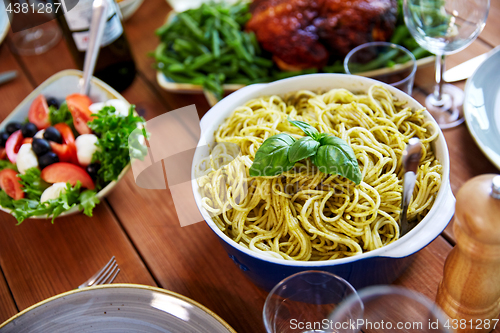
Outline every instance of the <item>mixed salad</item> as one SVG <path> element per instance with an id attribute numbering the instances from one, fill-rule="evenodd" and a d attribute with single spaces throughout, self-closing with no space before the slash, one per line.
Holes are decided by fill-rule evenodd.
<path id="1" fill-rule="evenodd" d="M 52 217 L 52 221 L 62 213 L 78 205 L 86 215 L 92 216 L 93 207 L 100 202 L 96 194 L 112 181 L 117 179 L 130 160 L 128 143 L 129 135 L 145 120 L 134 113 L 134 107 L 121 100 L 114 99 L 101 103 L 93 103 L 88 96 L 80 94 L 71 94 L 63 101 L 41 95 L 35 98 L 30 107 L 28 117 L 24 123 L 10 122 L 0 134 L 0 207 L 9 208 L 20 224 L 26 218 L 37 216 Z M 144 155 L 146 151 L 138 151 L 138 155 Z"/>

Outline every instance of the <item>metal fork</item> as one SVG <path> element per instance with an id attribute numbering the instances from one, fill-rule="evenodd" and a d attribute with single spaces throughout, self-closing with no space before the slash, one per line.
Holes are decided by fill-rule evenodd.
<path id="1" fill-rule="evenodd" d="M 114 255 L 107 264 L 101 269 L 97 272 L 89 279 L 79 286 L 78 289 L 84 288 L 97 285 L 108 284 L 112 283 L 120 271 Z"/>

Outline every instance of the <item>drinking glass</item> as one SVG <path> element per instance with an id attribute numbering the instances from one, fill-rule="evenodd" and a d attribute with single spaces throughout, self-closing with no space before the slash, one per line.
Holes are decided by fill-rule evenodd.
<path id="1" fill-rule="evenodd" d="M 390 286 L 375 286 L 363 289 L 359 291 L 357 297 L 350 297 L 340 304 L 330 316 L 330 320 L 335 323 L 349 323 L 351 327 L 347 330 L 343 329 L 341 324 L 337 326 L 342 328 L 335 331 L 339 333 L 351 333 L 354 326 L 357 332 L 370 333 L 380 332 L 441 333 L 450 333 L 452 332 L 448 327 L 452 326 L 452 322 L 448 318 L 437 305 L 421 294 L 402 287 Z"/>
<path id="2" fill-rule="evenodd" d="M 263 315 L 264 324 L 268 333 L 331 333 L 337 331 L 333 322 L 329 321 L 328 317 L 338 304 L 350 296 L 356 299 L 357 295 L 355 289 L 345 280 L 331 273 L 320 271 L 305 271 L 290 276 L 276 285 L 269 294 L 264 304 Z M 346 332 L 353 333 L 358 331 L 348 330 Z M 355 321 L 358 317 L 350 319 Z"/>
<path id="3" fill-rule="evenodd" d="M 436 85 L 433 93 L 426 97 L 426 107 L 442 129 L 454 127 L 463 122 L 463 116 L 460 110 L 464 100 L 464 92 L 457 87 L 449 84 L 443 84 L 444 63 L 445 55 L 455 53 L 465 48 L 477 37 L 484 27 L 489 10 L 490 0 L 404 0 L 403 7 L 405 22 L 410 32 L 420 46 L 436 55 L 435 70 Z"/>
<path id="4" fill-rule="evenodd" d="M 417 66 L 415 57 L 411 52 L 402 46 L 386 42 L 370 42 L 358 46 L 350 51 L 344 59 L 344 68 L 346 73 L 367 76 L 386 83 L 397 88 L 410 95 L 411 95 Z"/>

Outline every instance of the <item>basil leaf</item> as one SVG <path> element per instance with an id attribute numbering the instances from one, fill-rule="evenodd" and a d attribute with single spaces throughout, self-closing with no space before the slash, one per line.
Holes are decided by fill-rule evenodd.
<path id="1" fill-rule="evenodd" d="M 295 163 L 299 161 L 309 157 L 315 154 L 320 144 L 319 142 L 308 136 L 303 137 L 294 143 L 291 147 L 288 154 L 288 159 L 290 163 Z"/>
<path id="2" fill-rule="evenodd" d="M 302 121 L 298 121 L 292 120 L 289 118 L 287 120 L 295 126 L 303 130 L 305 134 L 309 136 L 318 141 L 319 141 L 319 137 L 320 133 L 312 126 L 307 123 Z"/>
<path id="3" fill-rule="evenodd" d="M 320 140 L 320 145 L 315 156 L 311 157 L 312 162 L 318 167 L 321 172 L 329 174 L 337 174 L 346 178 L 354 182 L 358 185 L 361 181 L 361 172 L 353 150 L 345 141 L 332 135 L 324 137 Z"/>
<path id="4" fill-rule="evenodd" d="M 254 161 L 249 171 L 250 177 L 265 176 L 274 176 L 290 170 L 294 165 L 294 163 L 290 163 L 288 159 L 288 154 L 291 147 L 294 143 L 296 139 L 285 133 L 281 133 L 267 138 L 256 153 Z"/>

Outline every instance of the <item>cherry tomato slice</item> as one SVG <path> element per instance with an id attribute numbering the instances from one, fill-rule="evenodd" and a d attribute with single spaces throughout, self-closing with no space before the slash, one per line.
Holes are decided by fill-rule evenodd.
<path id="1" fill-rule="evenodd" d="M 7 140 L 5 145 L 5 149 L 9 160 L 13 163 L 16 163 L 17 155 L 18 152 L 22 144 L 23 139 L 24 139 L 22 135 L 21 130 L 18 130 L 11 134 L 9 138 Z"/>
<path id="2" fill-rule="evenodd" d="M 71 163 L 76 164 L 78 165 L 78 161 L 76 147 L 74 143 L 63 144 L 59 144 L 55 142 L 50 141 L 50 145 L 52 150 L 59 158 L 60 162 L 67 162 Z"/>
<path id="3" fill-rule="evenodd" d="M 89 97 L 81 94 L 73 94 L 66 97 L 66 101 L 73 118 L 73 123 L 78 133 L 83 134 L 88 134 L 93 133 L 88 126 L 87 123 L 92 120 L 92 112 L 88 109 L 92 102 Z"/>
<path id="4" fill-rule="evenodd" d="M 32 103 L 29 110 L 28 117 L 29 121 L 37 126 L 38 130 L 44 129 L 50 126 L 49 117 L 49 108 L 46 99 L 43 95 L 38 95 Z"/>
<path id="5" fill-rule="evenodd" d="M 18 200 L 24 198 L 24 193 L 22 189 L 22 185 L 19 182 L 19 177 L 17 176 L 17 172 L 11 169 L 5 169 L 0 172 L 0 188 L 6 192 L 6 194 L 15 200 Z"/>
<path id="6" fill-rule="evenodd" d="M 93 190 L 95 186 L 91 178 L 86 171 L 82 168 L 76 165 L 69 163 L 63 162 L 59 162 L 50 165 L 44 168 L 41 173 L 41 178 L 45 181 L 49 183 L 53 183 L 62 182 L 67 183 L 69 182 L 72 186 L 76 185 L 77 181 L 81 181 L 82 187 Z"/>
<path id="7" fill-rule="evenodd" d="M 60 132 L 63 139 L 63 143 L 66 144 L 73 143 L 75 142 L 75 138 L 71 129 L 70 126 L 65 123 L 59 123 L 52 126 L 57 129 Z"/>
<path id="8" fill-rule="evenodd" d="M 31 138 L 25 138 L 22 140 L 22 144 L 20 145 L 24 144 L 28 144 L 27 143 L 31 144 L 33 142 L 33 138 L 29 137 Z"/>

